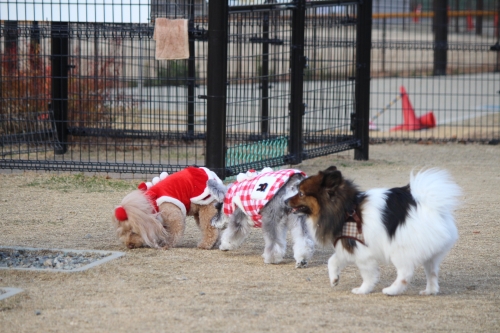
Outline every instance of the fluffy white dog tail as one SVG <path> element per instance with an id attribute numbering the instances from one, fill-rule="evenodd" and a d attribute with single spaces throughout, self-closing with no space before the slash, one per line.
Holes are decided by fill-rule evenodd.
<path id="1" fill-rule="evenodd" d="M 410 186 L 411 192 L 416 201 L 433 210 L 440 211 L 446 214 L 453 212 L 459 204 L 462 193 L 461 189 L 454 181 L 449 173 L 445 170 L 434 168 L 419 171 L 416 175 L 412 172 L 410 176 Z"/>

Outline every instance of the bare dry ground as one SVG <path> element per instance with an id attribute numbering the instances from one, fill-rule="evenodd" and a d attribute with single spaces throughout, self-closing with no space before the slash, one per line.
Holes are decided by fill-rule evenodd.
<path id="1" fill-rule="evenodd" d="M 364 296 L 352 295 L 350 290 L 362 282 L 355 266 L 346 268 L 337 287 L 331 288 L 328 281 L 326 263 L 332 252 L 331 248 L 319 247 L 307 269 L 295 269 L 290 247 L 283 265 L 265 265 L 261 257 L 263 242 L 261 231 L 256 229 L 240 249 L 233 252 L 196 250 L 199 232 L 190 220 L 181 247 L 165 251 L 148 249 L 128 250 L 118 243 L 110 226 L 110 216 L 113 208 L 138 181 L 106 179 L 102 177 L 87 178 L 79 175 L 18 173 L 0 175 L 0 246 L 114 250 L 127 252 L 125 256 L 83 272 L 61 273 L 0 270 L 0 287 L 19 287 L 25 291 L 0 302 L 0 332 L 119 332 L 132 331 L 155 332 L 401 332 L 443 331 L 464 332 L 500 332 L 500 248 L 499 244 L 500 146 L 447 144 L 421 145 L 398 144 L 371 145 L 369 161 L 353 161 L 352 152 L 306 161 L 298 167 L 311 174 L 334 164 L 362 188 L 399 186 L 406 184 L 412 168 L 437 166 L 448 169 L 465 192 L 463 205 L 456 215 L 461 238 L 441 266 L 441 293 L 434 297 L 419 296 L 418 291 L 425 288 L 425 276 L 422 269 L 418 270 L 408 291 L 403 296 L 387 297 L 380 290 L 391 283 L 396 274 L 392 266 L 383 266 L 380 282 L 374 293 Z"/>

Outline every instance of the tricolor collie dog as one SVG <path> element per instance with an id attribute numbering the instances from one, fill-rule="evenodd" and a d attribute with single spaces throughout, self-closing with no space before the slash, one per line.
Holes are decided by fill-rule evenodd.
<path id="1" fill-rule="evenodd" d="M 182 237 L 185 229 L 186 216 L 193 216 L 202 234 L 202 239 L 198 244 L 198 248 L 205 249 L 211 249 L 219 240 L 219 230 L 211 226 L 211 219 L 216 213 L 214 202 L 223 200 L 226 188 L 216 174 L 207 168 L 189 167 L 169 175 L 165 171 L 158 177 L 153 178 L 152 182 L 142 183 L 138 186 L 138 190 L 133 191 L 124 197 L 120 205 L 115 208 L 112 220 L 118 237 L 122 243 L 131 249 L 142 247 L 146 247 L 167 249 L 175 246 Z"/>
<path id="2" fill-rule="evenodd" d="M 296 268 L 305 268 L 313 254 L 315 245 L 314 238 L 307 228 L 305 216 L 291 214 L 291 210 L 285 203 L 286 198 L 294 194 L 289 192 L 295 190 L 300 181 L 305 178 L 305 174 L 298 170 L 292 169 L 287 169 L 275 171 L 269 168 L 265 168 L 259 173 L 252 170 L 245 174 L 238 175 L 237 181 L 229 186 L 223 203 L 216 204 L 219 213 L 212 218 L 212 225 L 224 230 L 222 234 L 219 249 L 225 251 L 237 249 L 247 237 L 252 227 L 262 228 L 265 244 L 263 256 L 265 263 L 276 264 L 282 261 L 286 251 L 287 231 L 290 230 L 294 242 L 293 249 Z"/>
<path id="3" fill-rule="evenodd" d="M 360 270 L 363 282 L 360 287 L 351 291 L 356 294 L 366 294 L 372 291 L 379 280 L 378 263 L 391 263 L 397 268 L 397 278 L 390 286 L 382 290 L 385 295 L 396 295 L 404 292 L 411 280 L 416 266 L 424 265 L 427 281 L 426 289 L 420 292 L 421 295 L 433 295 L 439 293 L 438 275 L 440 263 L 458 239 L 458 234 L 454 219 L 453 212 L 459 202 L 461 190 L 446 171 L 433 168 L 410 175 L 409 185 L 392 189 L 379 188 L 362 192 L 349 180 L 345 179 L 337 168 L 333 166 L 313 176 L 307 178 L 300 183 L 297 194 L 287 200 L 287 204 L 293 209 L 296 214 L 309 216 L 308 223 L 319 242 L 324 244 L 332 242 L 336 251 L 328 261 L 328 269 L 331 286 L 337 286 L 340 272 L 348 263 L 355 263 Z"/>

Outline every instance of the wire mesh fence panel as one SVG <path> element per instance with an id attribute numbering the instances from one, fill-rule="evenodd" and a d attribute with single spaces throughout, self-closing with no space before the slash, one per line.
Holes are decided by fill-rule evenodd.
<path id="1" fill-rule="evenodd" d="M 226 132 L 228 149 L 227 154 L 227 165 L 230 169 L 242 164 L 241 171 L 255 163 L 282 165 L 284 156 L 288 153 L 286 138 L 289 134 L 289 125 L 288 104 L 290 100 L 290 89 L 289 54 L 291 30 L 289 16 L 280 11 L 257 12 L 247 12 L 230 14 L 228 38 L 228 75 Z"/>
<path id="2" fill-rule="evenodd" d="M 104 162 L 110 159 L 141 169 L 146 164 L 156 171 L 163 169 L 170 170 L 194 164 L 204 164 L 203 154 L 204 148 L 203 135 L 205 131 L 203 102 L 194 99 L 195 87 L 201 84 L 203 79 L 196 77 L 204 73 L 188 73 L 190 60 L 156 60 L 152 26 L 147 25 L 130 27 L 124 38 L 116 38 L 108 32 L 113 27 L 97 27 L 102 29 L 97 37 L 81 37 L 72 39 L 72 59 L 75 63 L 69 86 L 70 91 L 69 99 L 76 102 L 70 105 L 69 133 L 79 144 L 76 151 L 69 152 L 78 154 L 81 148 L 92 153 L 93 161 Z M 196 43 L 199 49 L 204 47 L 202 42 Z M 123 27 L 118 27 L 118 35 Z"/>
<path id="3" fill-rule="evenodd" d="M 351 126 L 351 116 L 355 110 L 356 41 L 357 15 L 355 5 L 330 5 L 310 8 L 306 13 L 305 50 L 307 61 L 304 77 L 305 78 L 304 87 L 305 113 L 304 118 L 304 139 L 306 153 L 309 157 L 323 155 L 327 152 L 335 152 L 351 148 L 356 145 Z"/>
<path id="4" fill-rule="evenodd" d="M 2 159 L 9 159 L 18 156 L 25 156 L 39 157 L 58 148 L 57 132 L 50 104 L 50 65 L 48 58 L 50 51 L 50 45 L 42 32 L 46 29 L 46 25 L 37 23 L 31 24 L 14 21 L 6 21 L 3 25 L 0 48 L 2 56 L 0 70 L 2 78 L 0 88 L 1 97 L 0 102 L 0 125 L 1 141 L 0 146 Z"/>
<path id="5" fill-rule="evenodd" d="M 355 86 L 356 4 L 345 5 L 340 3 L 308 2 L 304 8 L 302 25 L 297 29 L 297 23 L 301 20 L 300 5 L 292 4 L 260 11 L 250 8 L 246 11 L 242 9 L 230 14 L 228 54 L 228 92 L 227 127 L 228 147 L 227 151 L 228 165 L 232 173 L 262 166 L 279 165 L 353 148 L 360 143 L 354 138 L 351 125 L 351 116 L 355 110 L 354 90 Z M 292 119 L 294 114 L 301 119 L 300 134 L 293 128 Z M 300 157 L 293 151 L 290 143 L 299 136 Z M 294 110 L 294 99 L 297 94 L 301 95 L 298 101 L 299 115 Z M 293 52 L 298 49 L 303 53 L 294 58 Z M 294 80 L 293 73 L 298 71 L 299 83 Z"/>
<path id="6" fill-rule="evenodd" d="M 380 0 L 374 2 L 373 8 L 371 104 L 371 139 L 375 141 L 394 140 L 404 140 L 417 141 L 421 140 L 497 142 L 500 138 L 500 69 L 499 22 L 500 0 L 468 1 L 408 1 Z"/>
<path id="7" fill-rule="evenodd" d="M 206 62 L 207 46 L 205 33 L 208 26 L 207 5 L 205 1 L 157 2 L 152 7 L 147 0 L 132 3 L 110 4 L 100 9 L 93 3 L 84 8 L 73 4 L 65 6 L 55 3 L 39 5 L 25 2 L 0 2 L 1 13 L 0 48 L 2 52 L 0 106 L 2 168 L 155 174 L 162 171 L 172 172 L 189 165 L 204 165 L 206 121 L 206 101 L 197 98 L 206 88 Z M 154 23 L 151 18 L 183 19 L 187 21 L 190 58 L 178 60 L 157 60 L 155 56 L 157 44 L 154 38 Z M 41 16 L 59 13 L 53 22 L 45 21 Z"/>

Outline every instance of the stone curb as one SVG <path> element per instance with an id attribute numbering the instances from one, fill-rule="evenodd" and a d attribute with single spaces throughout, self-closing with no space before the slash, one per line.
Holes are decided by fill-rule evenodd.
<path id="1" fill-rule="evenodd" d="M 45 248 L 14 247 L 4 246 L 0 246 L 0 249 L 27 250 L 25 251 L 42 251 L 63 252 L 86 253 L 112 254 L 106 257 L 79 268 L 68 270 L 54 268 L 52 269 L 29 268 L 13 267 L 0 267 L 0 269 L 35 271 L 44 272 L 66 272 L 66 273 L 83 271 L 104 263 L 116 259 L 126 254 L 124 252 L 114 251 L 92 250 L 61 249 Z"/>
<path id="2" fill-rule="evenodd" d="M 2 294 L 0 294 L 0 300 L 2 300 L 15 295 L 24 291 L 22 290 L 24 289 L 14 288 L 0 287 L 1 291 L 2 290 L 6 292 Z"/>

